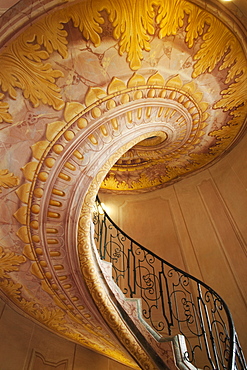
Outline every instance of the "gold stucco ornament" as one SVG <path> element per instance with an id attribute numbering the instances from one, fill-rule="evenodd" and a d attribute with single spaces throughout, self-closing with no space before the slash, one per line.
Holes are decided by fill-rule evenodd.
<path id="1" fill-rule="evenodd" d="M 82 197 L 78 196 L 76 204 L 69 203 L 78 189 L 86 189 L 93 180 L 98 162 L 102 164 L 100 175 L 96 176 L 94 188 L 86 200 L 90 205 L 100 185 L 110 191 L 149 191 L 165 185 L 210 163 L 232 145 L 243 127 L 247 111 L 246 56 L 237 35 L 212 14 L 185 0 L 135 0 L 111 1 L 86 0 L 74 3 L 69 2 L 64 9 L 58 8 L 34 22 L 7 45 L 0 55 L 0 85 L 3 92 L 0 96 L 0 122 L 6 127 L 16 130 L 15 101 L 22 106 L 49 113 L 42 123 L 38 122 L 37 127 L 39 132 L 33 141 L 28 142 L 29 153 L 21 167 L 24 182 L 17 188 L 18 210 L 13 211 L 15 220 L 20 223 L 17 233 L 24 257 L 10 256 L 7 251 L 0 250 L 0 270 L 4 276 L 0 282 L 1 288 L 17 305 L 43 324 L 77 342 L 132 366 L 130 361 L 90 314 L 68 269 L 70 254 L 75 247 L 71 242 L 75 234 L 69 234 L 78 220 L 73 218 Z M 110 40 L 114 46 L 114 56 L 101 60 L 102 64 L 116 59 L 116 69 L 104 69 L 106 78 L 83 85 L 83 92 L 72 83 L 63 85 L 66 68 L 71 62 L 77 62 L 78 50 L 74 49 L 75 35 L 77 44 L 89 48 L 100 58 L 104 54 Z M 136 343 L 116 316 L 110 317 L 111 308 L 106 296 L 102 293 L 91 264 L 90 248 L 86 239 L 88 235 L 80 235 L 79 254 L 82 271 L 106 320 L 121 341 L 130 340 L 133 357 L 139 350 L 140 362 L 152 368 Z M 171 42 L 171 36 L 179 38 L 179 44 L 187 52 L 190 59 L 188 73 L 180 66 L 168 71 L 164 61 L 154 65 L 146 64 L 156 56 L 153 52 L 155 41 L 158 46 Z M 8 268 L 10 258 L 14 267 L 20 269 L 25 262 L 32 278 L 38 285 L 46 301 L 41 302 L 25 299 L 22 285 L 10 279 Z M 213 103 L 202 88 L 204 75 L 211 78 L 211 71 L 213 77 L 220 75 L 220 88 Z M 8 170 L 1 170 L 0 175 L 0 190 L 14 187 L 19 184 L 18 178 Z M 223 125 L 212 125 L 214 112 L 221 112 L 225 120 Z M 88 217 L 90 209 L 85 206 L 84 218 Z M 73 89 L 81 95 L 70 97 Z M 104 166 L 107 156 L 112 156 L 108 165 Z M 125 67 L 118 68 L 118 63 Z"/>
<path id="2" fill-rule="evenodd" d="M 116 1 L 102 0 L 104 1 L 89 0 L 71 5 L 64 9 L 51 12 L 50 14 L 35 23 L 25 31 L 4 50 L 0 56 L 1 65 L 0 76 L 0 84 L 3 92 L 8 93 L 11 98 L 16 99 L 16 89 L 22 89 L 25 98 L 30 100 L 36 108 L 42 103 L 47 104 L 58 110 L 63 109 L 64 103 L 60 88 L 57 84 L 57 80 L 64 75 L 61 70 L 55 70 L 48 60 L 52 52 L 57 52 L 65 59 L 68 55 L 68 34 L 64 26 L 70 21 L 80 30 L 83 38 L 92 42 L 96 48 L 102 43 L 101 37 L 106 21 L 102 13 L 107 12 L 107 19 L 113 27 L 112 37 L 117 40 L 119 56 L 127 54 L 127 60 L 131 69 L 136 70 L 140 69 L 144 51 L 149 53 L 151 46 L 151 40 L 157 28 L 159 38 L 163 39 L 168 36 L 177 34 L 178 30 L 186 24 L 186 30 L 185 41 L 191 49 L 200 36 L 202 42 L 194 57 L 195 63 L 192 77 L 196 77 L 207 71 L 211 72 L 219 62 L 221 69 L 228 69 L 226 83 L 232 81 L 231 86 L 222 92 L 222 98 L 216 106 L 225 109 L 232 109 L 242 104 L 246 105 L 246 60 L 241 44 L 235 36 L 223 23 L 210 13 L 185 0 L 173 0 L 169 1 L 155 0 L 136 0 L 134 8 L 131 0 Z M 11 116 L 5 103 L 0 104 L 0 116 L 2 121 L 11 122 Z M 187 26 L 184 19 L 188 14 L 188 21 Z"/>
<path id="3" fill-rule="evenodd" d="M 8 272 L 14 271 L 18 271 L 18 267 L 21 263 L 25 262 L 25 257 L 21 255 L 16 255 L 15 253 L 11 252 L 5 252 L 3 248 L 0 245 L 0 279 L 7 278 L 8 276 Z"/>
<path id="4" fill-rule="evenodd" d="M 9 169 L 3 169 L 5 170 L 0 170 L 0 194 L 2 191 L 1 187 L 4 188 L 11 188 L 17 186 L 19 183 L 19 178 L 12 173 L 7 170 Z"/>

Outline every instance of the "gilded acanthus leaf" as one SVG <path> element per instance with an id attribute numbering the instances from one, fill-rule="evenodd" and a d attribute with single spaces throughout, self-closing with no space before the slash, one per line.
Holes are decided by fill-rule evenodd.
<path id="1" fill-rule="evenodd" d="M 19 265 L 25 262 L 26 258 L 25 257 L 21 255 L 17 255 L 13 252 L 7 253 L 6 254 L 1 246 L 0 249 L 0 278 L 7 278 L 8 276 L 7 272 L 18 271 L 19 269 Z"/>
<path id="2" fill-rule="evenodd" d="M 25 34 L 26 42 L 31 43 L 37 41 L 38 44 L 44 46 L 50 55 L 53 51 L 58 51 L 62 55 L 63 59 L 67 57 L 67 43 L 68 45 L 67 37 L 67 33 L 64 29 L 63 23 L 67 23 L 68 19 L 66 12 L 59 11 L 51 14 L 31 26 Z"/>
<path id="3" fill-rule="evenodd" d="M 221 144 L 225 141 L 229 144 L 237 135 L 239 131 L 241 126 L 237 124 L 227 124 L 229 125 L 222 126 L 222 128 L 221 129 L 210 132 L 210 136 L 212 136 L 216 137 L 219 142 L 221 142 Z"/>
<path id="4" fill-rule="evenodd" d="M 107 3 L 111 5 L 107 9 L 109 15 L 109 19 L 114 28 L 113 36 L 119 41 L 119 50 L 120 56 L 127 52 L 127 59 L 130 64 L 131 69 L 136 70 L 140 68 L 142 58 L 143 60 L 142 50 L 150 51 L 150 35 L 154 35 L 154 11 L 150 0 L 137 1 L 133 7 L 133 3 L 128 0 L 122 0 L 121 2 Z"/>
<path id="5" fill-rule="evenodd" d="M 224 110 L 228 110 L 233 109 L 242 105 L 242 111 L 246 113 L 247 101 L 246 97 L 247 95 L 247 77 L 245 72 L 245 75 L 240 78 L 236 78 L 235 83 L 231 84 L 228 88 L 228 89 L 222 91 L 222 99 L 215 104 L 215 108 L 223 108 Z"/>
<path id="6" fill-rule="evenodd" d="M 0 287 L 3 292 L 12 299 L 19 299 L 21 291 L 20 290 L 22 287 L 22 285 L 18 283 L 14 283 L 12 280 L 4 279 L 5 280 L 0 280 Z M 1 259 L 0 262 L 1 264 Z"/>
<path id="7" fill-rule="evenodd" d="M 218 62 L 220 70 L 228 67 L 226 83 L 233 82 L 221 101 L 221 106 L 225 109 L 232 109 L 246 98 L 246 93 L 238 87 L 246 86 L 244 68 L 246 68 L 246 59 L 237 38 L 222 22 L 210 13 L 185 0 L 134 0 L 113 1 L 109 0 L 87 0 L 55 11 L 35 23 L 9 45 L 0 56 L 1 67 L 0 72 L 0 84 L 4 92 L 8 92 L 12 99 L 16 97 L 16 88 L 22 89 L 25 98 L 29 99 L 36 108 L 40 103 L 47 104 L 58 110 L 63 108 L 64 103 L 60 94 L 60 89 L 56 83 L 56 79 L 64 75 L 61 71 L 52 69 L 51 64 L 45 62 L 53 51 L 57 51 L 65 58 L 67 54 L 67 33 L 63 26 L 71 20 L 75 26 L 79 28 L 84 38 L 93 42 L 96 47 L 100 45 L 101 40 L 100 36 L 104 22 L 103 12 L 106 12 L 113 27 L 113 36 L 118 42 L 120 56 L 126 53 L 131 69 L 136 70 L 140 68 L 144 50 L 149 52 L 151 37 L 155 32 L 155 27 L 159 27 L 159 37 L 163 38 L 170 35 L 176 35 L 178 31 L 185 23 L 185 15 L 188 15 L 185 40 L 191 49 L 197 37 L 201 36 L 201 43 L 195 57 L 193 77 L 214 69 Z M 7 105 L 3 102 L 0 106 L 0 121 L 11 122 L 11 117 L 7 110 Z"/>
<path id="8" fill-rule="evenodd" d="M 0 101 L 0 123 L 5 122 L 10 123 L 14 122 L 13 121 L 12 117 L 8 111 L 9 106 L 8 103 Z M 0 100 L 3 99 L 4 96 L 5 95 L 0 93 Z"/>
<path id="9" fill-rule="evenodd" d="M 2 170 L 0 170 L 0 193 L 2 192 L 1 187 L 6 188 L 11 188 L 17 186 L 19 183 L 19 178 L 12 173 L 11 173 L 6 169 Z"/>
<path id="10" fill-rule="evenodd" d="M 84 1 L 78 4 L 72 6 L 68 9 L 68 13 L 72 20 L 74 24 L 74 26 L 79 28 L 86 40 L 91 40 L 95 46 L 99 46 L 101 41 L 99 34 L 102 33 L 102 29 L 99 25 L 104 23 L 104 18 L 100 15 L 99 11 L 104 9 L 105 0 L 99 2 L 97 1 L 90 0 L 88 1 Z"/>
<path id="11" fill-rule="evenodd" d="M 64 105 L 60 93 L 60 88 L 55 83 L 57 78 L 64 75 L 61 71 L 52 69 L 51 64 L 42 62 L 50 56 L 45 50 L 41 50 L 41 45 L 26 43 L 25 34 L 15 40 L 5 49 L 0 58 L 1 65 L 0 74 L 0 83 L 4 92 L 8 92 L 13 99 L 17 98 L 15 88 L 19 88 L 23 90 L 24 97 L 32 102 L 34 107 L 39 106 L 41 102 L 52 106 L 56 109 L 61 109 Z"/>
<path id="12" fill-rule="evenodd" d="M 203 73 L 207 70 L 210 72 L 214 69 L 216 65 L 221 59 L 227 51 L 231 45 L 232 41 L 232 35 L 230 31 L 218 20 L 212 17 L 210 25 L 207 31 L 203 36 L 203 42 L 199 50 L 193 58 L 197 61 L 194 67 L 194 71 L 193 76 L 196 77 Z M 214 51 L 212 54 L 212 50 Z"/>
<path id="13" fill-rule="evenodd" d="M 180 167 L 176 166 L 173 167 L 167 166 L 166 170 L 167 170 L 166 174 L 165 176 L 168 181 L 175 179 L 183 175 L 187 172 L 188 172 L 188 168 L 185 166 Z"/>
<path id="14" fill-rule="evenodd" d="M 187 2 L 183 0 L 171 0 L 169 1 L 154 1 L 154 4 L 159 6 L 158 10 L 158 14 L 156 18 L 157 23 L 158 23 L 160 28 L 159 37 L 162 38 L 166 36 L 172 35 L 176 35 L 178 28 L 183 27 L 184 12 L 187 7 Z"/>
<path id="15" fill-rule="evenodd" d="M 186 13 L 190 14 L 189 15 L 188 20 L 188 24 L 186 28 L 186 42 L 188 42 L 188 46 L 191 48 L 193 46 L 194 42 L 197 38 L 203 34 L 205 25 L 210 25 L 212 21 L 213 17 L 209 13 L 204 11 L 191 3 L 187 3 L 187 8 Z"/>
<path id="16" fill-rule="evenodd" d="M 39 321 L 43 323 L 49 327 L 54 329 L 59 328 L 64 324 L 66 323 L 65 318 L 64 320 L 65 314 L 62 310 L 58 309 L 54 309 L 50 310 L 45 308 L 37 310 L 36 310 L 32 313 L 35 314 L 35 318 Z"/>
<path id="17" fill-rule="evenodd" d="M 24 298 L 22 297 L 20 302 L 21 302 L 21 308 L 43 324 L 53 329 L 60 329 L 60 331 L 64 330 L 65 328 L 64 324 L 66 324 L 65 315 L 65 314 L 62 310 L 58 309 L 50 309 L 46 307 L 42 307 L 36 302 L 32 301 L 28 301 Z"/>
<path id="18" fill-rule="evenodd" d="M 236 39 L 232 37 L 231 44 L 231 48 L 228 53 L 224 56 L 223 62 L 220 67 L 219 69 L 222 70 L 226 68 L 229 68 L 227 73 L 227 77 L 225 82 L 228 83 L 233 79 L 235 78 L 235 76 L 243 74 L 243 76 L 246 76 L 246 60 L 247 59 L 243 58 L 244 53 L 241 46 L 237 41 Z"/>

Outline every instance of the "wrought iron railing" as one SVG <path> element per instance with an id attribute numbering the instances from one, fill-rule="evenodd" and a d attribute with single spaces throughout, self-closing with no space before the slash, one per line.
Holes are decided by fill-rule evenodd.
<path id="1" fill-rule="evenodd" d="M 242 370 L 247 369 L 246 363 L 235 330 L 231 315 L 227 306 L 220 296 L 212 289 L 202 282 L 159 257 L 126 235 L 110 218 L 103 210 L 97 197 L 95 212 L 93 216 L 95 243 L 101 259 L 112 263 L 112 276 L 115 282 L 127 297 L 142 299 L 142 316 L 152 329 L 161 337 L 174 336 L 179 333 L 185 336 L 187 350 L 183 358 L 198 369 L 213 370 Z"/>

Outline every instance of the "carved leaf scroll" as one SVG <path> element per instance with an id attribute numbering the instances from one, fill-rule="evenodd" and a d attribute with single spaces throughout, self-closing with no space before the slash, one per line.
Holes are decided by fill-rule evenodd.
<path id="1" fill-rule="evenodd" d="M 136 70 L 141 67 L 141 60 L 143 59 L 142 50 L 150 51 L 150 35 L 154 35 L 154 23 L 153 19 L 155 14 L 152 6 L 152 2 L 148 0 L 142 1 L 138 1 L 134 4 L 128 0 L 122 0 L 124 1 L 112 3 L 112 6 L 107 5 L 107 10 L 109 13 L 109 19 L 114 28 L 113 37 L 119 41 L 119 50 L 120 56 L 127 52 L 127 60 L 130 64 L 131 69 Z"/>
<path id="2" fill-rule="evenodd" d="M 18 271 L 18 266 L 26 260 L 24 256 L 20 255 L 17 255 L 13 252 L 7 253 L 9 252 L 4 252 L 3 248 L 0 245 L 0 278 L 7 278 L 8 276 L 7 272 Z"/>
<path id="3" fill-rule="evenodd" d="M 47 59 L 49 55 L 45 50 L 41 50 L 39 45 L 26 44 L 21 37 L 6 48 L 4 53 L 1 56 L 0 83 L 4 92 L 8 92 L 11 97 L 15 99 L 17 94 L 16 93 L 15 88 L 21 88 L 23 91 L 24 97 L 32 102 L 35 108 L 41 103 L 51 105 L 56 109 L 61 109 L 64 105 L 64 104 L 59 93 L 60 90 L 55 83 L 56 78 L 63 76 L 62 72 L 57 70 L 53 70 L 50 63 L 43 63 L 43 60 Z"/>
<path id="4" fill-rule="evenodd" d="M 5 122 L 10 123 L 14 122 L 13 121 L 12 117 L 8 111 L 9 106 L 8 103 L 0 101 L 0 123 Z M 0 100 L 4 97 L 4 96 L 5 95 L 0 93 Z"/>
<path id="5" fill-rule="evenodd" d="M 210 26 L 207 32 L 203 36 L 203 43 L 200 49 L 196 54 L 194 58 L 197 62 L 194 68 L 194 77 L 198 76 L 207 70 L 210 72 L 214 69 L 216 65 L 221 59 L 224 55 L 227 50 L 231 47 L 234 49 L 233 39 L 232 35 L 220 21 L 214 18 L 215 19 L 211 19 Z M 214 51 L 212 54 L 212 49 Z"/>
<path id="6" fill-rule="evenodd" d="M 219 69 L 228 69 L 225 83 L 231 83 L 228 89 L 222 91 L 222 98 L 214 107 L 226 110 L 235 110 L 234 116 L 245 117 L 236 107 L 246 104 L 247 85 L 246 80 L 246 59 L 241 46 L 234 34 L 219 20 L 208 12 L 185 0 L 138 0 L 134 2 L 130 0 L 115 1 L 105 0 L 88 0 L 54 11 L 35 23 L 25 31 L 5 49 L 1 56 L 0 84 L 4 93 L 8 92 L 12 99 L 16 98 L 16 88 L 22 89 L 25 98 L 30 100 L 36 108 L 40 103 L 47 104 L 58 110 L 65 106 L 56 80 L 64 75 L 61 71 L 52 69 L 52 64 L 45 62 L 53 52 L 57 51 L 63 58 L 67 58 L 67 32 L 64 28 L 64 24 L 72 21 L 75 27 L 79 28 L 84 38 L 94 43 L 95 47 L 100 46 L 104 20 L 102 12 L 106 11 L 109 20 L 113 27 L 113 36 L 118 42 L 120 56 L 127 53 L 127 60 L 132 70 L 139 70 L 144 51 L 149 51 L 151 47 L 151 38 L 155 33 L 155 29 L 159 30 L 158 37 L 163 38 L 170 35 L 175 35 L 185 22 L 185 16 L 188 15 L 185 39 L 189 48 L 193 47 L 196 40 L 201 35 L 201 43 L 198 50 L 194 56 L 195 61 L 193 77 L 214 69 L 219 62 Z M 12 122 L 12 118 L 8 111 L 7 103 L 0 102 L 0 122 Z"/>
<path id="7" fill-rule="evenodd" d="M 20 297 L 22 285 L 18 283 L 12 282 L 14 281 L 7 279 L 3 279 L 5 280 L 0 280 L 0 287 L 5 293 L 5 294 L 9 296 L 13 299 L 19 299 Z"/>
<path id="8" fill-rule="evenodd" d="M 17 186 L 19 183 L 19 178 L 13 175 L 15 174 L 11 173 L 6 169 L 3 170 L 0 170 L 0 193 L 2 192 L 1 187 L 6 188 L 11 188 Z"/>
<path id="9" fill-rule="evenodd" d="M 46 49 L 49 55 L 56 50 L 64 59 L 68 56 L 67 47 L 68 42 L 67 39 L 67 32 L 64 28 L 63 23 L 67 23 L 68 18 L 65 12 L 60 11 L 52 14 L 39 21 L 30 27 L 26 32 L 25 38 L 27 43 L 31 44 L 36 41 L 40 46 L 43 45 Z"/>
<path id="10" fill-rule="evenodd" d="M 172 35 L 176 35 L 178 28 L 183 27 L 184 11 L 186 10 L 189 3 L 183 0 L 173 0 L 169 1 L 155 0 L 151 2 L 159 7 L 158 14 L 156 20 L 160 28 L 159 35 L 160 38 L 164 38 L 166 36 Z"/>
<path id="11" fill-rule="evenodd" d="M 85 1 L 78 4 L 74 5 L 69 8 L 69 17 L 73 20 L 74 26 L 79 28 L 86 40 L 91 40 L 96 47 L 100 45 L 101 41 L 99 34 L 102 33 L 102 29 L 99 25 L 104 23 L 104 19 L 99 12 L 105 8 L 105 1 L 94 1 Z"/>
<path id="12" fill-rule="evenodd" d="M 58 329 L 62 325 L 66 323 L 65 318 L 64 320 L 65 314 L 62 310 L 58 309 L 55 309 L 49 310 L 45 308 L 36 311 L 35 314 L 36 319 L 42 322 L 46 325 L 53 328 L 54 329 Z"/>

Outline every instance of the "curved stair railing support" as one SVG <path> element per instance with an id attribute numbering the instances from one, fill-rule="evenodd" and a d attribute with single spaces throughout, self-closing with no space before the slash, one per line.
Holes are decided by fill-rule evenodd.
<path id="1" fill-rule="evenodd" d="M 99 200 L 97 197 L 95 211 L 93 216 L 95 244 L 101 259 L 110 262 L 112 266 L 112 277 L 127 298 L 141 298 L 142 306 L 142 316 L 150 328 L 150 332 L 154 331 L 159 339 L 180 334 L 184 336 L 186 344 L 186 349 L 183 355 L 186 362 L 192 364 L 196 369 L 215 370 L 247 370 L 246 362 L 238 339 L 230 312 L 225 302 L 213 289 L 201 281 L 164 260 L 129 237 L 114 223 L 102 208 Z"/>

